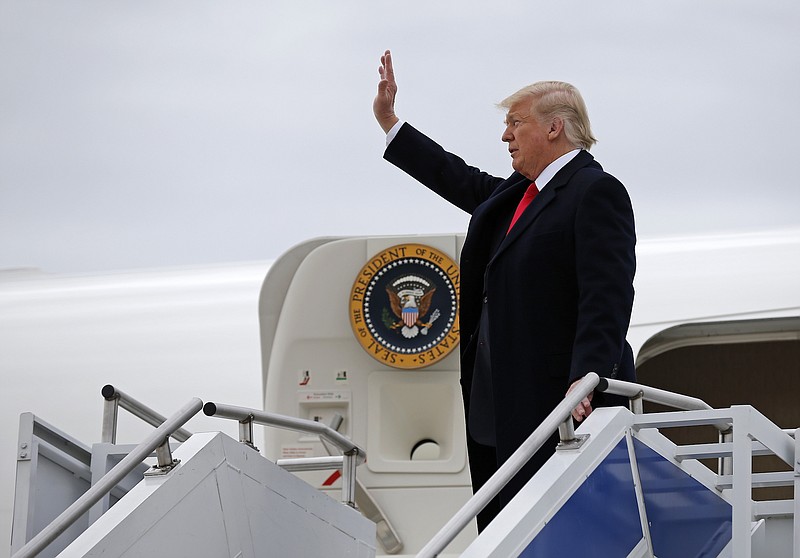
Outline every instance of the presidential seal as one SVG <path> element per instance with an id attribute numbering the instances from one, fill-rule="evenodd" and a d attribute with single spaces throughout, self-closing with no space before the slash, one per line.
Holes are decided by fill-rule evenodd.
<path id="1" fill-rule="evenodd" d="M 428 366 L 442 359 L 458 345 L 459 337 L 458 305 L 460 285 L 459 268 L 447 255 L 431 247 L 418 244 L 404 244 L 391 247 L 373 256 L 356 277 L 350 296 L 349 312 L 351 324 L 356 338 L 363 348 L 376 360 L 395 368 L 414 369 Z"/>

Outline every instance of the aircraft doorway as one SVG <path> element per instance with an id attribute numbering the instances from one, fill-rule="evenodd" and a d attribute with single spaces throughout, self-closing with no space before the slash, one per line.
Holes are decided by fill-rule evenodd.
<path id="1" fill-rule="evenodd" d="M 696 397 L 717 408 L 741 404 L 751 405 L 781 428 L 795 428 L 800 426 L 800 317 L 680 325 L 663 331 L 649 339 L 643 346 L 637 359 L 637 374 L 639 383 Z M 685 444 L 707 442 L 717 437 L 717 431 L 711 427 L 674 429 L 664 433 L 676 443 Z M 759 489 L 753 496 L 760 500 L 786 497 L 786 489 Z M 753 464 L 753 472 L 761 471 L 767 464 L 764 460 L 778 458 L 756 457 Z M 654 404 L 645 403 L 645 412 L 654 412 L 667 409 Z M 716 460 L 707 466 L 716 469 Z"/>

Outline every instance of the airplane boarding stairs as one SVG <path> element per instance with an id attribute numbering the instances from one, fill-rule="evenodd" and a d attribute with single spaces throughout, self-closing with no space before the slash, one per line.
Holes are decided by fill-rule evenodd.
<path id="1" fill-rule="evenodd" d="M 597 557 L 799 557 L 797 498 L 773 501 L 753 501 L 753 488 L 771 486 L 798 487 L 800 454 L 793 431 L 783 431 L 750 406 L 713 409 L 696 399 L 638 385 L 598 378 L 590 373 L 496 474 L 419 553 L 419 557 L 454 555 L 446 547 L 557 428 L 562 441 L 557 452 L 490 525 L 460 555 L 466 557 L 542 557 L 579 555 Z M 356 465 L 365 458 L 362 449 L 325 425 L 256 411 L 251 416 L 269 419 L 274 426 L 313 429 L 345 453 L 309 466 L 340 468 L 344 478 L 342 504 L 283 469 L 300 464 L 272 463 L 252 448 L 252 421 L 240 421 L 241 444 L 220 433 L 195 433 L 172 454 L 166 438 L 203 406 L 195 399 L 171 418 L 152 421 L 162 426 L 120 461 L 104 426 L 103 462 L 117 464 L 88 489 L 48 490 L 46 500 L 72 498 L 76 501 L 50 523 L 35 515 L 36 484 L 47 476 L 43 473 L 32 474 L 29 462 L 19 461 L 12 546 L 13 558 L 32 556 L 220 556 L 243 557 L 272 556 L 375 556 L 378 548 L 375 525 L 353 509 Z M 38 452 L 60 466 L 80 460 L 78 449 L 56 440 L 52 426 L 22 427 L 20 442 L 50 449 Z M 623 408 L 598 409 L 574 432 L 569 410 L 595 387 L 631 397 L 632 412 Z M 720 431 L 720 441 L 678 446 L 661 433 L 664 429 L 713 425 Z M 786 466 L 777 472 L 753 473 L 753 455 L 776 455 Z M 233 418 L 247 410 L 230 406 L 207 404 L 206 413 Z M 642 399 L 686 410 L 642 414 Z M 141 461 L 155 450 L 159 461 L 135 486 L 130 478 L 142 475 Z M 698 460 L 719 459 L 719 470 L 713 471 Z M 71 480 L 93 478 L 86 472 L 70 475 Z M 53 457 L 58 447 L 68 449 L 67 456 Z"/>
<path id="2" fill-rule="evenodd" d="M 590 373 L 501 468 L 417 556 L 423 558 L 438 556 L 452 538 L 484 506 L 558 427 L 562 442 L 554 455 L 467 549 L 461 557 L 536 557 L 569 556 L 682 558 L 691 557 L 773 558 L 782 557 L 800 558 L 798 500 L 753 501 L 753 487 L 791 487 L 795 495 L 800 481 L 800 447 L 796 442 L 796 431 L 783 431 L 750 406 L 713 409 L 700 400 L 641 385 L 604 379 Z M 599 390 L 630 397 L 632 412 L 622 408 L 596 409 L 575 433 L 572 429 L 571 409 L 596 386 Z M 682 427 L 701 427 L 710 425 L 718 429 L 720 442 L 677 446 L 658 430 Z M 779 471 L 752 473 L 753 456 L 774 455 L 786 466 Z M 642 413 L 642 400 L 686 410 L 647 414 Z M 698 459 L 719 459 L 718 472 L 713 472 Z"/>

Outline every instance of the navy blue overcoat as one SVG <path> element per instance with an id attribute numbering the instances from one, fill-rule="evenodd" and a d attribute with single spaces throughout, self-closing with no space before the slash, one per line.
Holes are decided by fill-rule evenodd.
<path id="1" fill-rule="evenodd" d="M 461 275 L 460 325 L 461 329 L 461 383 L 468 418 L 475 363 L 487 363 L 493 397 L 495 448 L 489 451 L 467 435 L 473 487 L 476 491 L 520 445 L 563 398 L 570 384 L 592 370 L 602 377 L 635 381 L 632 351 L 626 340 L 634 296 L 635 248 L 634 218 L 629 195 L 620 181 L 604 171 L 588 152 L 582 151 L 554 176 L 506 236 L 512 215 L 530 181 L 516 172 L 506 179 L 495 177 L 467 164 L 405 122 L 387 148 L 384 158 L 472 216 L 460 259 Z M 506 503 L 554 451 L 554 443 L 548 443 L 501 495 L 500 502 Z M 619 404 L 619 399 L 595 395 L 594 405 Z M 489 331 L 479 332 L 482 312 Z M 483 525 L 497 511 L 483 513 Z M 488 358 L 482 358 L 481 351 L 489 349 Z"/>

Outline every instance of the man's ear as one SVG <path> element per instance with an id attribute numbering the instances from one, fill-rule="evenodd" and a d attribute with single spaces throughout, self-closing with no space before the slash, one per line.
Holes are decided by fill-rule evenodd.
<path id="1" fill-rule="evenodd" d="M 551 123 L 548 133 L 548 138 L 552 140 L 556 139 L 562 134 L 564 126 L 563 120 L 559 117 L 554 117 Z"/>

